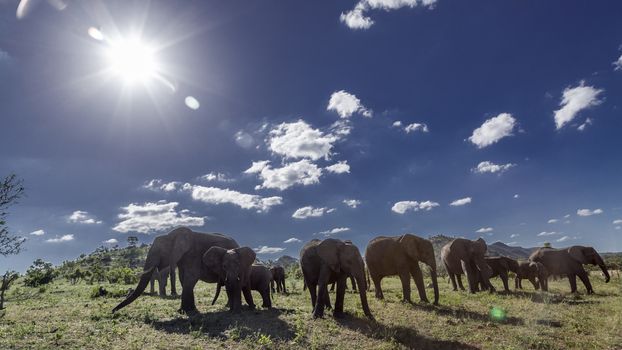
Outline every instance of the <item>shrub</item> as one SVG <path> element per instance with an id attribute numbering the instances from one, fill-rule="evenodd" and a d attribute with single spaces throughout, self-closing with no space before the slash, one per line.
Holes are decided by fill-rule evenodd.
<path id="1" fill-rule="evenodd" d="M 138 282 L 138 277 L 136 273 L 131 269 L 127 267 L 120 267 L 109 270 L 106 276 L 108 280 L 111 284 L 123 283 L 124 284 L 134 284 Z"/>

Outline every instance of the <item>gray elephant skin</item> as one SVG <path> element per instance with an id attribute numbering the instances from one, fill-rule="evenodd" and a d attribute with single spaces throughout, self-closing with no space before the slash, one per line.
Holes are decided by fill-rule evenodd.
<path id="1" fill-rule="evenodd" d="M 167 280 L 170 275 L 171 288 L 170 288 L 172 297 L 177 295 L 176 286 L 176 277 L 175 268 L 166 267 L 161 270 L 156 269 L 153 273 L 150 282 L 150 293 L 153 295 L 155 291 L 155 282 L 158 281 L 159 293 L 160 296 L 167 296 L 166 292 Z"/>
<path id="2" fill-rule="evenodd" d="M 250 271 L 250 289 L 259 292 L 262 298 L 263 303 L 262 306 L 264 308 L 271 308 L 272 306 L 270 294 L 272 274 L 271 270 L 267 267 L 263 265 L 258 265 L 252 264 Z M 214 305 L 218 298 L 220 293 L 221 285 L 220 283 L 218 286 L 211 305 Z"/>
<path id="3" fill-rule="evenodd" d="M 219 278 L 216 294 L 219 295 L 221 286 L 225 285 L 228 298 L 228 305 L 232 311 L 239 311 L 241 308 L 241 299 L 240 290 L 243 294 L 248 305 L 251 309 L 255 308 L 250 288 L 251 284 L 251 267 L 256 258 L 256 254 L 250 247 L 243 247 L 231 249 L 227 249 L 217 246 L 213 246 L 206 251 L 202 258 L 203 263 L 209 270 L 218 272 Z"/>
<path id="4" fill-rule="evenodd" d="M 533 286 L 535 290 L 542 288 L 542 290 L 547 290 L 548 282 L 548 273 L 544 265 L 538 262 L 526 261 L 519 261 L 515 279 L 515 289 L 522 289 L 522 280 L 525 279 L 529 280 Z"/>
<path id="5" fill-rule="evenodd" d="M 579 277 L 585 286 L 588 294 L 594 293 L 588 275 L 583 266 L 585 264 L 589 264 L 596 265 L 600 267 L 605 277 L 605 282 L 609 282 L 610 276 L 606 266 L 602 258 L 593 247 L 581 246 L 572 246 L 567 248 L 557 249 L 545 247 L 538 249 L 529 256 L 530 261 L 542 263 L 546 268 L 549 274 L 557 276 L 564 275 L 568 277 L 572 293 L 577 293 L 576 277 Z"/>
<path id="6" fill-rule="evenodd" d="M 279 293 L 287 293 L 285 282 L 285 269 L 281 266 L 271 266 L 270 271 L 272 276 L 271 283 L 271 287 L 272 293 L 278 292 Z M 276 283 L 276 291 L 274 286 Z"/>
<path id="7" fill-rule="evenodd" d="M 353 276 L 357 282 L 362 307 L 365 314 L 368 318 L 373 319 L 367 300 L 364 264 L 363 259 L 358 249 L 354 244 L 330 238 L 322 241 L 316 239 L 309 242 L 303 247 L 300 253 L 300 263 L 304 278 L 310 294 L 314 318 L 323 317 L 324 308 L 328 303 L 328 284 L 337 282 L 337 289 L 333 313 L 334 317 L 342 317 L 345 291 L 345 281 L 348 276 Z"/>
<path id="8" fill-rule="evenodd" d="M 429 265 L 434 293 L 434 304 L 438 305 L 439 294 L 437 276 L 437 269 L 433 246 L 429 240 L 410 234 L 392 237 L 380 236 L 371 240 L 366 248 L 365 259 L 369 273 L 375 287 L 375 296 L 380 299 L 384 298 L 381 283 L 382 277 L 398 275 L 402 284 L 404 301 L 411 302 L 410 276 L 414 279 L 421 301 L 429 302 L 426 295 L 423 274 L 419 266 L 419 261 Z"/>
<path id="9" fill-rule="evenodd" d="M 194 288 L 199 280 L 210 283 L 216 283 L 221 279 L 219 271 L 214 271 L 203 264 L 202 259 L 204 254 L 212 247 L 220 247 L 226 249 L 234 249 L 240 247 L 235 240 L 227 236 L 216 233 L 203 233 L 195 232 L 184 226 L 173 230 L 167 234 L 156 237 L 148 252 L 142 274 L 137 286 L 131 294 L 114 308 L 113 313 L 130 304 L 142 294 L 147 286 L 155 269 L 161 270 L 170 266 L 177 266 L 182 287 L 181 307 L 179 311 L 186 313 L 194 313 L 198 312 L 195 305 Z"/>
<path id="10" fill-rule="evenodd" d="M 518 262 L 515 260 L 508 257 L 485 257 L 485 261 L 487 265 L 491 268 L 492 273 L 490 278 L 499 277 L 502 281 L 505 291 L 508 292 L 510 291 L 508 282 L 509 272 L 517 273 L 518 267 Z M 486 286 L 480 281 L 481 289 L 485 291 Z"/>
<path id="11" fill-rule="evenodd" d="M 441 257 L 446 269 L 452 283 L 453 291 L 457 290 L 456 279 L 458 280 L 458 285 L 460 289 L 464 290 L 461 279 L 461 274 L 465 274 L 467 278 L 470 293 L 474 293 L 479 290 L 478 285 L 481 281 L 491 293 L 496 289 L 490 284 L 489 278 L 492 274 L 492 270 L 485 261 L 484 256 L 487 251 L 487 243 L 481 238 L 474 240 L 470 240 L 461 238 L 457 238 L 442 247 L 441 252 Z"/>

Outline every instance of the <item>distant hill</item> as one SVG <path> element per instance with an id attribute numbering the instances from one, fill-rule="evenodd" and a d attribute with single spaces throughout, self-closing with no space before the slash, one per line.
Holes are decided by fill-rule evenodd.
<path id="1" fill-rule="evenodd" d="M 298 259 L 294 258 L 290 256 L 284 255 L 286 256 L 282 256 L 276 260 L 276 264 L 285 267 L 283 268 L 287 268 L 293 265 L 299 264 L 298 263 Z"/>

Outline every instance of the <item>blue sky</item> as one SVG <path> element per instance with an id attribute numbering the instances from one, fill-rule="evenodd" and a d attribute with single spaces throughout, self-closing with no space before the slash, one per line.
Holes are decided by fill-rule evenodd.
<path id="1" fill-rule="evenodd" d="M 286 254 L 297 256 L 302 243 L 312 238 L 329 236 L 353 240 L 362 251 L 370 238 L 411 232 L 424 236 L 446 234 L 533 247 L 547 241 L 558 247 L 576 244 L 594 245 L 600 251 L 622 251 L 622 177 L 619 97 L 622 92 L 622 32 L 622 4 L 614 1 L 464 1 L 434 0 L 290 1 L 127 1 L 45 2 L 0 0 L 0 174 L 16 173 L 24 179 L 27 195 L 8 217 L 12 232 L 27 237 L 26 252 L 0 260 L 0 267 L 23 270 L 38 257 L 57 263 L 117 240 L 122 247 L 130 234 L 145 242 L 179 224 L 190 225 L 198 231 L 230 233 L 241 245 L 253 247 L 264 260 Z M 110 53 L 138 34 L 151 59 L 131 67 L 148 73 L 132 82 Z"/>

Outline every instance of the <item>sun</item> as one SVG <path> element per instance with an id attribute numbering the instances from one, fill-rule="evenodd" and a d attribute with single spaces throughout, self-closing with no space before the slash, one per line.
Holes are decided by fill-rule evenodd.
<path id="1" fill-rule="evenodd" d="M 158 72 L 158 67 L 155 56 L 155 51 L 150 47 L 137 38 L 124 38 L 114 41 L 110 41 L 106 49 L 107 58 L 111 71 L 128 83 L 137 83 L 135 82 L 146 83 L 152 79 L 157 78 Z"/>

